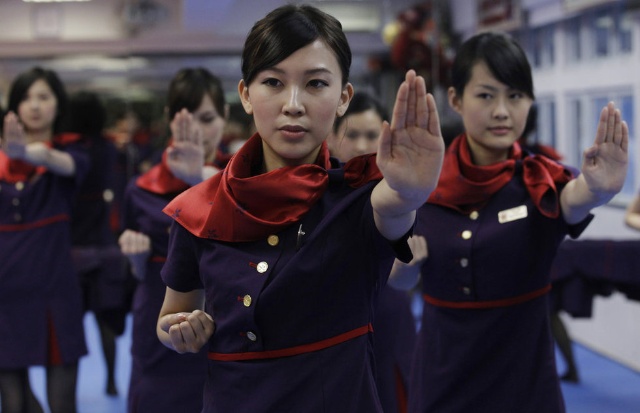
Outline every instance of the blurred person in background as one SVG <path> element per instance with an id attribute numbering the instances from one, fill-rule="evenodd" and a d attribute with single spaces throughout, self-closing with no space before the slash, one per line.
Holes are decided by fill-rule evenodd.
<path id="1" fill-rule="evenodd" d="M 49 409 L 53 413 L 75 413 L 78 360 L 87 353 L 83 324 L 82 292 L 71 259 L 71 219 L 74 199 L 89 169 L 89 157 L 79 141 L 80 135 L 59 133 L 67 102 L 64 86 L 55 72 L 38 67 L 19 74 L 12 84 L 0 144 L 0 283 L 0 404 L 3 413 L 43 412 L 42 408 L 32 393 L 29 381 L 29 366 L 46 366 L 46 386 Z"/>

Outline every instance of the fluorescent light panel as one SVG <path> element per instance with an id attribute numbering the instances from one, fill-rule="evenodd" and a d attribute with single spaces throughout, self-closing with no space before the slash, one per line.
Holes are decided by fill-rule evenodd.
<path id="1" fill-rule="evenodd" d="M 50 3 L 69 2 L 87 2 L 92 0 L 23 0 L 21 1 L 30 3 L 32 2 L 35 3 Z"/>

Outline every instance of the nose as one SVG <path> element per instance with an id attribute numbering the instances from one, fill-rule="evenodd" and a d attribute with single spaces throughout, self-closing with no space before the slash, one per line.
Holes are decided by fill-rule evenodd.
<path id="1" fill-rule="evenodd" d="M 285 114 L 293 116 L 301 116 L 304 112 L 304 106 L 302 102 L 302 94 L 299 88 L 293 87 L 288 90 L 287 95 L 287 99 L 285 105 L 283 106 L 283 110 Z"/>
<path id="2" fill-rule="evenodd" d="M 496 98 L 496 103 L 493 112 L 493 116 L 498 119 L 504 119 L 508 117 L 508 112 L 507 103 L 505 99 L 506 98 L 501 97 L 497 99 Z"/>
<path id="3" fill-rule="evenodd" d="M 368 152 L 369 146 L 368 142 L 366 137 L 362 136 L 359 136 L 356 142 L 355 147 L 355 148 L 359 154 L 365 154 Z"/>
<path id="4" fill-rule="evenodd" d="M 34 98 L 27 98 L 27 106 L 32 109 L 34 109 L 38 108 L 40 103 L 38 99 Z"/>

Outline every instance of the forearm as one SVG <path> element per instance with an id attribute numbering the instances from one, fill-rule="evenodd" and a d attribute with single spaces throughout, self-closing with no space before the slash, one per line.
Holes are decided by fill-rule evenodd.
<path id="1" fill-rule="evenodd" d="M 595 192 L 591 191 L 583 175 L 580 175 L 569 182 L 561 192 L 560 201 L 562 213 L 567 223 L 572 224 L 580 222 L 589 214 L 591 210 L 608 202 L 615 194 L 615 192 Z"/>
<path id="2" fill-rule="evenodd" d="M 393 288 L 400 290 L 411 290 L 417 285 L 421 274 L 421 266 L 408 264 L 402 262 L 396 259 L 393 265 L 389 276 L 388 283 Z"/>
<path id="3" fill-rule="evenodd" d="M 419 193 L 407 195 L 399 193 L 391 188 L 384 179 L 377 184 L 372 193 L 371 198 L 376 226 L 382 235 L 389 240 L 394 241 L 399 239 L 403 236 L 411 229 L 415 222 L 416 210 L 425 202 L 426 198 Z"/>
<path id="4" fill-rule="evenodd" d="M 43 166 L 53 173 L 65 176 L 72 176 L 75 172 L 75 163 L 72 157 L 67 153 L 54 149 L 48 147 L 41 143 L 31 143 L 26 146 L 23 160 L 35 166 Z"/>

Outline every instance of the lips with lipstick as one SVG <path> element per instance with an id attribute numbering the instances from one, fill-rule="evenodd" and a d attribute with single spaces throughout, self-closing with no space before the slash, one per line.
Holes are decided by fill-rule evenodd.
<path id="1" fill-rule="evenodd" d="M 307 133 L 307 129 L 299 125 L 286 125 L 282 127 L 281 126 L 280 131 L 284 137 L 291 139 L 299 139 L 303 137 Z"/>
<path id="2" fill-rule="evenodd" d="M 495 127 L 490 127 L 489 129 L 493 134 L 498 135 L 505 135 L 511 132 L 512 128 L 505 126 L 493 126 Z"/>

